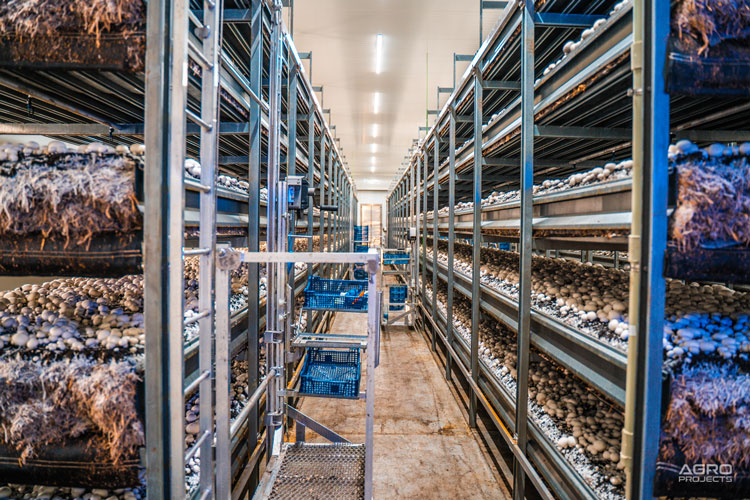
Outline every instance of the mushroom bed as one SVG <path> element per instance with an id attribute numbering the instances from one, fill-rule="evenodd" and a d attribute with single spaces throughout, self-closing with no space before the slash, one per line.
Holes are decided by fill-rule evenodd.
<path id="1" fill-rule="evenodd" d="M 145 51 L 145 33 L 146 8 L 144 0 L 89 0 L 84 2 L 68 0 L 13 0 L 0 3 L 0 42 L 7 50 L 9 61 L 26 62 L 103 64 L 109 66 L 124 67 L 129 70 L 138 71 L 143 70 Z"/>
<path id="2" fill-rule="evenodd" d="M 142 168 L 142 158 L 107 146 L 88 152 L 73 152 L 34 148 L 34 142 L 26 145 L 4 146 L 0 152 L 0 237 L 16 237 L 39 233 L 45 240 L 65 242 L 66 246 L 87 248 L 92 236 L 99 233 L 131 233 L 142 228 L 142 219 L 137 206 L 135 178 L 137 168 Z"/>
<path id="3" fill-rule="evenodd" d="M 46 458 L 51 450 L 73 443 L 82 435 L 93 435 L 92 446 L 96 447 L 97 459 L 109 464 L 137 461 L 137 448 L 143 444 L 142 410 L 137 407 L 142 396 L 143 358 L 145 339 L 143 308 L 143 276 L 130 275 L 117 279 L 71 278 L 59 279 L 38 285 L 27 285 L 0 293 L 0 382 L 5 387 L 0 396 L 0 449 L 16 451 L 20 466 L 40 455 Z M 185 317 L 190 318 L 197 313 L 199 257 L 185 257 Z M 234 314 L 247 305 L 247 268 L 243 266 L 231 275 L 231 309 Z M 197 338 L 198 326 L 194 323 L 184 329 L 184 341 L 189 344 Z M 240 382 L 235 391 L 239 397 L 243 393 L 241 371 L 234 370 Z M 265 296 L 265 279 L 261 268 L 260 295 Z M 127 482 L 138 481 L 138 475 L 129 474 Z M 232 405 L 233 415 L 239 413 L 236 402 Z M 296 265 L 297 272 L 304 271 L 305 265 Z M 188 427 L 188 442 L 192 435 Z"/>
<path id="4" fill-rule="evenodd" d="M 564 368 L 532 347 L 529 369 L 529 415 L 563 456 L 602 500 L 622 500 L 624 496 L 624 465 L 620 459 L 620 442 L 623 423 L 623 413 L 619 408 Z M 516 334 L 504 325 L 491 317 L 485 316 L 479 324 L 479 352 L 480 360 L 498 380 L 510 399 L 514 400 L 516 393 L 517 367 L 517 351 Z M 466 345 L 470 345 L 471 331 L 471 305 L 463 296 L 455 295 L 454 300 L 454 326 Z M 438 308 L 446 315 L 446 286 L 440 282 L 437 296 Z M 428 302 L 432 301 L 432 288 L 428 285 Z"/>
<path id="5" fill-rule="evenodd" d="M 143 221 L 138 205 L 137 193 L 141 183 L 139 173 L 143 168 L 143 145 L 111 147 L 96 143 L 81 146 L 76 150 L 69 150 L 64 144 L 54 141 L 43 148 L 31 141 L 24 144 L 0 144 L 0 269 L 4 274 L 73 276 L 77 275 L 117 276 L 140 271 Z"/>

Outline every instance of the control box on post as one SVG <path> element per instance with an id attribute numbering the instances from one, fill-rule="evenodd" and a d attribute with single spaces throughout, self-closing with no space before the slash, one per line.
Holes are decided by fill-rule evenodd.
<path id="1" fill-rule="evenodd" d="M 309 206 L 309 187 L 308 180 L 303 176 L 287 176 L 288 209 L 290 210 L 305 211 Z"/>

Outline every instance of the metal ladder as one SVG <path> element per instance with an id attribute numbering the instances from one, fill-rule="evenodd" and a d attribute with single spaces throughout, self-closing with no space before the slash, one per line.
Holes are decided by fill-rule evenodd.
<path id="1" fill-rule="evenodd" d="M 213 381 L 229 379 L 229 360 L 218 357 L 214 361 L 214 294 L 216 243 L 216 166 L 218 162 L 218 141 L 220 58 L 223 0 L 204 0 L 201 19 L 191 11 L 189 0 L 176 0 L 168 4 L 157 2 L 149 6 L 149 44 L 156 46 L 147 55 L 146 155 L 151 169 L 168 169 L 167 192 L 152 197 L 152 202 L 168 200 L 168 207 L 161 207 L 157 212 L 169 214 L 161 224 L 166 226 L 168 236 L 161 235 L 160 248 L 166 248 L 167 291 L 155 307 L 163 310 L 150 315 L 168 324 L 166 331 L 152 322 L 152 328 L 169 338 L 160 341 L 161 361 L 149 367 L 169 382 L 150 382 L 168 399 L 166 416 L 159 408 L 152 411 L 162 419 L 158 435 L 169 449 L 149 452 L 147 474 L 149 495 L 164 496 L 175 499 L 187 496 L 204 500 L 208 498 L 229 498 L 231 468 L 228 455 L 219 454 L 214 472 L 213 454 L 215 413 L 217 425 L 229 425 L 229 393 L 218 389 L 214 408 Z M 200 159 L 201 171 L 200 192 L 199 247 L 192 249 L 184 249 L 184 169 L 187 127 L 186 119 L 197 125 L 200 132 Z M 184 316 L 184 257 L 199 256 L 199 312 L 187 320 Z M 183 360 L 185 327 L 197 322 L 199 331 L 198 342 L 199 371 L 197 377 L 185 386 Z M 189 448 L 185 449 L 184 399 L 197 391 L 200 401 L 199 434 Z M 195 111 L 187 107 L 188 78 L 191 61 L 201 67 L 200 88 L 200 109 Z M 200 456 L 200 480 L 197 491 L 185 491 L 185 465 L 191 458 Z M 147 263 L 145 268 L 148 292 L 149 273 L 164 275 L 164 269 L 156 270 Z M 160 257 L 151 252 L 152 260 L 164 264 L 164 250 Z M 155 26 L 151 23 L 158 19 L 167 25 Z M 216 338 L 217 345 L 228 340 Z"/>

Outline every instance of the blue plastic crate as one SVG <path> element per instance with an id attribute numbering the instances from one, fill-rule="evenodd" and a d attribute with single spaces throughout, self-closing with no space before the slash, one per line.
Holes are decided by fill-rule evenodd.
<path id="1" fill-rule="evenodd" d="M 354 252 L 359 253 L 366 253 L 370 250 L 369 249 L 368 245 L 355 244 L 354 247 Z"/>
<path id="2" fill-rule="evenodd" d="M 409 255 L 406 253 L 383 253 L 383 265 L 407 264 L 409 261 Z"/>
<path id="3" fill-rule="evenodd" d="M 367 280 L 368 278 L 368 273 L 363 269 L 354 269 L 353 275 L 355 280 Z"/>
<path id="4" fill-rule="evenodd" d="M 394 311 L 400 311 L 405 309 L 405 305 L 402 305 L 393 304 L 389 305 L 389 310 Z"/>
<path id="5" fill-rule="evenodd" d="M 310 276 L 305 289 L 305 298 L 304 309 L 319 310 L 329 310 L 363 312 L 367 312 L 368 295 L 367 291 L 368 285 L 367 281 L 353 280 L 341 280 L 323 279 L 317 276 Z"/>
<path id="6" fill-rule="evenodd" d="M 360 372 L 360 354 L 358 349 L 351 349 L 346 351 L 326 350 L 318 348 L 308 348 L 307 355 L 300 377 L 301 382 L 300 393 L 354 398 L 359 396 Z"/>
<path id="7" fill-rule="evenodd" d="M 408 291 L 406 285 L 402 285 L 398 286 L 390 286 L 389 299 L 390 303 L 404 303 L 406 300 Z"/>

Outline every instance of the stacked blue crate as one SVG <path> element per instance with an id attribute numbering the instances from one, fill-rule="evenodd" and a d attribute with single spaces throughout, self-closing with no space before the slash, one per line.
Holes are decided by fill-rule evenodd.
<path id="1" fill-rule="evenodd" d="M 394 311 L 399 311 L 404 309 L 407 296 L 407 286 L 403 285 L 399 285 L 395 286 L 391 286 L 389 293 L 389 310 Z"/>
<path id="2" fill-rule="evenodd" d="M 367 281 L 353 280 L 343 280 L 323 279 L 317 276 L 310 276 L 305 289 L 305 302 L 303 308 L 310 310 L 323 310 L 353 312 L 367 312 L 368 295 L 367 291 L 368 285 Z"/>
<path id="3" fill-rule="evenodd" d="M 359 398 L 360 372 L 360 354 L 358 349 L 340 350 L 326 350 L 318 348 L 308 348 L 307 354 L 300 377 L 300 393 L 338 397 Z"/>
<path id="4" fill-rule="evenodd" d="M 383 264 L 387 265 L 408 264 L 409 260 L 409 255 L 405 252 L 397 252 L 393 253 L 383 253 Z"/>

